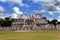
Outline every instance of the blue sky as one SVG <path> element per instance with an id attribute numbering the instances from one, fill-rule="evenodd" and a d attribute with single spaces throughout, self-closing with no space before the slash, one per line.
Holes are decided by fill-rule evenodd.
<path id="1" fill-rule="evenodd" d="M 58 19 L 56 20 L 60 21 L 60 0 L 0 0 L 0 18 L 9 17 L 7 16 L 12 16 L 12 18 L 19 18 L 21 14 L 25 14 L 32 15 L 36 13 L 38 13 L 42 14 L 43 17 L 45 17 L 50 20 L 54 19 Z"/>

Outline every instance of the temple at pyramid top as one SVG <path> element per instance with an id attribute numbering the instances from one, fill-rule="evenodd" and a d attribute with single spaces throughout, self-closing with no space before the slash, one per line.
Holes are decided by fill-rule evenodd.
<path id="1" fill-rule="evenodd" d="M 21 17 L 21 19 L 25 19 L 36 18 L 42 18 L 42 14 L 37 13 L 37 14 L 32 15 L 32 17 L 26 14 L 22 14 Z"/>

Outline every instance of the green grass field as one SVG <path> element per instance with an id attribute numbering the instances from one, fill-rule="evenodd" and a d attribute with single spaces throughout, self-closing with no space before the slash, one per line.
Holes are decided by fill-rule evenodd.
<path id="1" fill-rule="evenodd" d="M 34 31 L 36 32 L 0 32 L 0 40 L 60 40 L 60 31 L 40 31 L 38 32 Z"/>

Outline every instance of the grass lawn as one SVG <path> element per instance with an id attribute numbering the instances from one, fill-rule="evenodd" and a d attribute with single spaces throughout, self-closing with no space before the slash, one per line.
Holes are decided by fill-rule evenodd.
<path id="1" fill-rule="evenodd" d="M 38 32 L 34 31 L 36 32 L 0 32 L 0 40 L 60 40 L 60 31 L 40 31 Z"/>

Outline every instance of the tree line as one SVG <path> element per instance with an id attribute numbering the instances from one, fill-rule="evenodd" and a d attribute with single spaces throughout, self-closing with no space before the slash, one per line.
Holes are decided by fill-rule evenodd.
<path id="1" fill-rule="evenodd" d="M 56 29 L 56 25 L 59 24 L 60 24 L 60 22 L 56 19 L 52 19 L 54 20 L 49 21 L 51 20 L 47 20 L 48 24 L 53 24 L 55 29 Z M 46 19 L 46 17 L 42 17 L 45 19 Z"/>
<path id="2" fill-rule="evenodd" d="M 12 19 L 9 17 L 7 17 L 3 19 L 1 17 L 0 20 L 0 26 L 2 27 L 6 26 L 7 27 L 12 25 Z"/>

